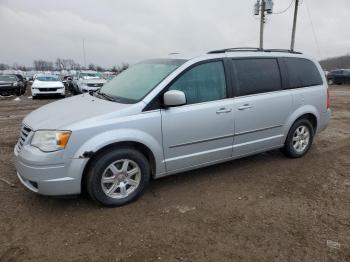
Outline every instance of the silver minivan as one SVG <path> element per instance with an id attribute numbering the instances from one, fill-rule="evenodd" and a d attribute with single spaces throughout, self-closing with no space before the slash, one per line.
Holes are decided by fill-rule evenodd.
<path id="1" fill-rule="evenodd" d="M 201 56 L 189 58 L 172 57 L 165 59 L 148 60 L 137 64 L 120 74 L 94 94 L 85 94 L 58 101 L 44 106 L 31 113 L 24 119 L 19 140 L 14 149 L 18 179 L 31 191 L 45 195 L 58 196 L 79 194 L 85 189 L 92 198 L 103 205 L 118 206 L 128 203 L 140 196 L 151 179 L 219 163 L 266 151 L 281 148 L 287 157 L 298 158 L 306 154 L 311 146 L 315 135 L 326 128 L 330 118 L 329 97 L 327 82 L 318 62 L 300 53 L 281 50 L 239 49 L 226 49 L 213 51 Z"/>

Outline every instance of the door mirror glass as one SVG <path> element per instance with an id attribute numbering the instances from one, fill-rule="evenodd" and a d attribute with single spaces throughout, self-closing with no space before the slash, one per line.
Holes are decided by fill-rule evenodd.
<path id="1" fill-rule="evenodd" d="M 165 105 L 170 107 L 172 106 L 176 106 L 185 105 L 186 103 L 186 97 L 184 92 L 177 90 L 170 90 L 165 93 L 163 97 L 164 99 L 164 103 Z"/>

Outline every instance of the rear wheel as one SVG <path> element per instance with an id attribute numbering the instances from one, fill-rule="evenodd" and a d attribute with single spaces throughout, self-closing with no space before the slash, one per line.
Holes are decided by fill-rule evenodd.
<path id="1" fill-rule="evenodd" d="M 106 206 L 120 206 L 135 200 L 141 195 L 148 184 L 150 179 L 150 168 L 147 158 L 141 153 L 134 149 L 123 148 L 115 150 L 112 150 L 105 153 L 92 160 L 93 162 L 89 169 L 87 174 L 86 187 L 89 194 L 94 200 Z"/>
<path id="2" fill-rule="evenodd" d="M 314 131 L 313 127 L 311 123 L 308 119 L 298 119 L 293 125 L 290 130 L 286 139 L 285 145 L 282 150 L 286 156 L 293 158 L 298 158 L 303 156 L 307 153 L 310 148 L 312 144 L 314 135 Z"/>

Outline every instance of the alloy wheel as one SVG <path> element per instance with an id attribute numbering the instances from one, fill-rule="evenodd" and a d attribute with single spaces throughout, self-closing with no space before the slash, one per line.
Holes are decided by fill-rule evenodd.
<path id="1" fill-rule="evenodd" d="M 300 125 L 302 126 L 297 127 L 293 135 L 293 141 L 292 139 L 293 145 L 293 147 L 297 153 L 301 153 L 305 151 L 307 148 L 310 142 L 310 131 L 308 127 L 304 125 Z"/>
<path id="2" fill-rule="evenodd" d="M 131 193 L 135 191 L 140 184 L 141 180 L 141 170 L 138 164 L 132 160 L 128 159 L 121 159 L 110 164 L 105 170 L 102 175 L 101 180 L 101 185 L 104 193 L 108 196 L 112 198 L 122 199 L 128 197 Z"/>

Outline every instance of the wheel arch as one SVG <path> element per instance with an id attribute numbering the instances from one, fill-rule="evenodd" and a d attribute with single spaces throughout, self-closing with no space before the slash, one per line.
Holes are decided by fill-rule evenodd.
<path id="1" fill-rule="evenodd" d="M 284 135 L 284 142 L 287 137 L 288 134 L 293 124 L 300 119 L 301 119 L 305 118 L 309 120 L 313 126 L 314 130 L 315 135 L 316 134 L 320 117 L 316 109 L 315 108 L 310 106 L 311 107 L 303 108 L 302 108 L 298 110 L 291 115 L 287 123 L 286 130 L 285 128 Z"/>
<path id="2" fill-rule="evenodd" d="M 129 140 L 131 141 L 126 141 L 114 142 L 103 147 L 92 153 L 89 157 L 88 161 L 85 166 L 82 174 L 81 183 L 81 191 L 84 191 L 86 189 L 86 185 L 85 185 L 87 173 L 90 167 L 93 163 L 96 158 L 105 153 L 119 148 L 131 148 L 136 150 L 143 154 L 146 157 L 150 164 L 151 170 L 151 177 L 155 177 L 157 167 L 156 166 L 156 159 L 154 154 L 150 148 L 144 144 L 140 142 L 133 141 Z"/>

